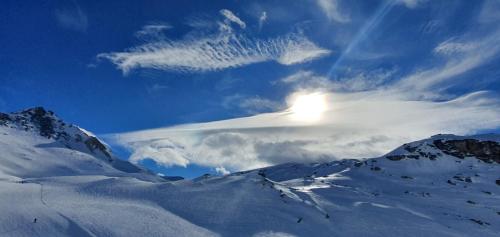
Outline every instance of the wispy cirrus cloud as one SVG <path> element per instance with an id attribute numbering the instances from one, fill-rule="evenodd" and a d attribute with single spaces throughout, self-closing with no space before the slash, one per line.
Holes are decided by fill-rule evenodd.
<path id="1" fill-rule="evenodd" d="M 369 71 L 362 70 L 349 73 L 340 78 L 333 80 L 325 76 L 319 75 L 311 71 L 299 71 L 280 80 L 279 82 L 283 84 L 290 85 L 294 91 L 298 91 L 302 90 L 309 91 L 321 91 L 326 92 L 330 91 L 343 92 L 355 92 L 373 90 L 379 88 L 391 80 L 392 80 L 394 75 L 397 71 L 396 69 L 376 69 Z"/>
<path id="2" fill-rule="evenodd" d="M 191 38 L 178 41 L 165 40 L 158 42 L 150 43 L 129 49 L 128 51 L 122 52 L 107 53 L 99 54 L 98 57 L 110 60 L 121 70 L 126 74 L 131 70 L 137 68 L 147 68 L 172 71 L 191 72 L 214 71 L 230 68 L 240 67 L 246 65 L 262 62 L 273 61 L 283 65 L 291 65 L 305 62 L 330 54 L 329 50 L 321 48 L 302 35 L 292 33 L 287 35 L 269 40 L 251 39 L 243 35 L 231 34 L 221 34 L 213 35 L 202 38 Z"/>
<path id="3" fill-rule="evenodd" d="M 252 115 L 261 113 L 278 111 L 284 109 L 283 103 L 258 96 L 246 96 L 238 94 L 225 97 L 223 101 L 223 107 L 228 108 L 238 108 L 242 110 L 246 113 Z"/>
<path id="4" fill-rule="evenodd" d="M 86 32 L 88 25 L 88 18 L 86 14 L 75 1 L 73 6 L 67 8 L 59 9 L 55 10 L 55 16 L 57 21 L 59 25 L 67 29 L 73 30 L 75 31 Z"/>
<path id="5" fill-rule="evenodd" d="M 483 6 L 479 15 L 478 20 L 483 23 L 491 23 L 496 24 L 500 19 L 500 14 L 497 13 L 500 11 L 500 2 L 495 0 L 486 0 L 483 2 Z"/>
<path id="6" fill-rule="evenodd" d="M 417 7 L 418 5 L 423 3 L 427 1 L 428 0 L 394 0 L 397 2 L 404 5 L 408 8 L 412 9 Z"/>
<path id="7" fill-rule="evenodd" d="M 407 90 L 428 91 L 436 87 L 443 89 L 448 88 L 442 85 L 455 77 L 477 68 L 497 57 L 500 50 L 500 30 L 496 30 L 483 36 L 476 36 L 475 34 L 467 35 L 470 39 L 463 40 L 449 39 L 444 41 L 437 46 L 433 51 L 443 57 L 443 62 L 435 66 L 419 70 L 401 79 L 397 85 L 397 87 Z"/>
<path id="8" fill-rule="evenodd" d="M 223 9 L 219 11 L 222 15 L 226 17 L 226 18 L 229 22 L 233 22 L 237 24 L 243 29 L 247 28 L 246 27 L 246 23 L 244 22 L 232 12 L 231 11 L 226 9 Z"/>
<path id="9" fill-rule="evenodd" d="M 340 0 L 316 0 L 317 5 L 319 6 L 322 11 L 327 17 L 330 20 L 341 23 L 346 23 L 352 21 L 347 13 L 341 11 L 340 6 Z"/>
<path id="10" fill-rule="evenodd" d="M 259 31 L 262 29 L 263 25 L 267 19 L 267 12 L 263 11 L 260 16 L 258 20 L 258 25 Z"/>
<path id="11" fill-rule="evenodd" d="M 165 23 L 154 23 L 152 24 L 144 25 L 141 30 L 137 31 L 135 34 L 136 37 L 142 39 L 149 40 L 160 39 L 164 37 L 163 32 L 166 30 L 174 28 L 169 24 Z"/>
<path id="12" fill-rule="evenodd" d="M 165 38 L 159 38 L 155 41 L 149 42 L 120 52 L 102 53 L 96 57 L 111 61 L 125 74 L 134 69 L 143 68 L 182 72 L 195 72 L 216 71 L 230 68 L 234 68 L 256 63 L 274 61 L 283 65 L 290 65 L 302 63 L 330 54 L 330 50 L 322 48 L 314 43 L 301 33 L 292 33 L 268 39 L 259 39 L 250 37 L 244 33 L 236 33 L 230 26 L 231 22 L 237 23 L 241 28 L 245 28 L 245 23 L 238 18 L 231 12 L 225 9 L 220 11 L 226 20 L 218 23 L 219 27 L 215 33 L 189 35 L 180 40 L 172 40 Z M 150 33 L 166 29 L 162 26 L 147 26 L 138 32 Z"/>

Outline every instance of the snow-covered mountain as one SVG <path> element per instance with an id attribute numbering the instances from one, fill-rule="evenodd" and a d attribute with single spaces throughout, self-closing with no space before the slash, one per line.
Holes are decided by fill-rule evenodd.
<path id="1" fill-rule="evenodd" d="M 65 123 L 52 113 L 42 108 L 35 108 L 16 113 L 0 115 L 0 236 L 498 236 L 500 229 L 500 135 L 467 136 L 439 135 L 404 145 L 384 156 L 362 160 L 346 160 L 309 164 L 285 164 L 218 177 L 203 176 L 193 180 L 168 181 L 148 173 L 129 163 L 117 159 L 106 145 L 93 135 L 76 126 Z"/>
<path id="2" fill-rule="evenodd" d="M 92 173 L 97 174 L 112 171 L 116 169 L 132 173 L 141 172 L 140 168 L 116 158 L 105 144 L 89 132 L 77 126 L 65 123 L 52 112 L 39 107 L 9 114 L 0 113 L 0 143 L 3 159 L 0 159 L 0 170 L 4 173 L 24 177 L 35 177 L 86 174 Z M 12 156 L 12 159 L 5 159 Z"/>

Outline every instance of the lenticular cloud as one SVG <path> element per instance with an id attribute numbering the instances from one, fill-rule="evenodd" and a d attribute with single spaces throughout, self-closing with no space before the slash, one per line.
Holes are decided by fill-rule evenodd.
<path id="1" fill-rule="evenodd" d="M 152 159 L 162 165 L 169 166 L 173 165 L 184 166 L 191 164 L 213 167 L 221 167 L 231 170 L 245 170 L 289 162 L 305 163 L 310 162 L 322 162 L 345 158 L 357 158 L 376 157 L 384 154 L 404 143 L 425 138 L 436 133 L 473 134 L 484 129 L 497 128 L 500 124 L 500 98 L 492 93 L 484 92 L 475 92 L 452 100 L 440 102 L 430 101 L 415 101 L 405 100 L 406 93 L 390 89 L 350 93 L 329 93 L 327 101 L 330 105 L 319 120 L 313 122 L 295 120 L 291 112 L 283 111 L 233 119 L 204 123 L 190 124 L 118 134 L 108 137 L 112 143 L 126 147 L 132 152 L 130 161 L 137 163 L 145 159 Z"/>
<path id="2" fill-rule="evenodd" d="M 275 61 L 284 65 L 289 65 L 301 63 L 315 59 L 330 54 L 329 50 L 319 47 L 304 36 L 300 34 L 292 34 L 267 40 L 253 39 L 240 35 L 225 32 L 202 38 L 193 38 L 177 41 L 165 40 L 158 42 L 149 43 L 121 52 L 106 53 L 98 55 L 99 58 L 104 58 L 109 60 L 125 73 L 137 68 L 147 68 L 172 71 L 189 72 L 216 71 L 231 68 L 239 67 L 250 64 L 269 61 Z"/>

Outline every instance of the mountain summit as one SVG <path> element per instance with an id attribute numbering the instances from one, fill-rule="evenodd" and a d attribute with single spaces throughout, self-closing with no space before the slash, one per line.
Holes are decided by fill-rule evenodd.
<path id="1" fill-rule="evenodd" d="M 41 172 L 46 168 L 48 172 L 53 172 L 56 168 L 59 172 L 50 174 L 53 175 L 61 174 L 68 175 L 83 169 L 95 169 L 100 170 L 105 169 L 110 166 L 114 169 L 131 173 L 144 172 L 141 168 L 124 161 L 120 160 L 113 154 L 108 146 L 91 133 L 75 125 L 71 124 L 65 122 L 52 112 L 41 107 L 36 107 L 13 113 L 0 113 L 0 146 L 3 152 L 3 159 L 0 159 L 0 169 L 12 168 L 11 172 L 18 173 L 24 170 L 32 175 Z M 61 157 L 57 159 L 45 159 L 44 156 L 53 157 Z M 34 168 L 36 170 L 29 171 L 30 168 Z M 23 156 L 24 159 L 15 159 Z M 9 155 L 11 151 L 16 153 Z M 7 158 L 12 156 L 12 160 Z M 81 163 L 86 160 L 85 164 Z"/>
<path id="2" fill-rule="evenodd" d="M 109 162 L 112 162 L 114 159 L 109 148 L 93 135 L 85 130 L 71 124 L 67 124 L 57 117 L 52 111 L 48 111 L 41 107 L 36 107 L 9 114 L 0 113 L 0 125 L 32 132 L 44 137 L 58 141 L 72 149 L 72 146 L 79 146 L 83 144 L 86 148 L 86 152 L 102 157 L 106 157 Z"/>

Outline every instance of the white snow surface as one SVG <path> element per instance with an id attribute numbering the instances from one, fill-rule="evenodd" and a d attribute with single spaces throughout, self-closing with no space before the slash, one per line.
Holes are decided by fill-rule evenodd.
<path id="1" fill-rule="evenodd" d="M 52 138 L 43 137 L 33 131 L 26 131 L 15 126 L 0 125 L 0 236 L 498 236 L 500 232 L 500 186 L 495 183 L 500 177 L 500 164 L 481 161 L 473 157 L 459 158 L 444 154 L 433 160 L 427 158 L 392 160 L 383 157 L 360 160 L 347 160 L 308 164 L 286 164 L 222 176 L 204 176 L 194 180 L 168 181 L 148 173 L 120 169 L 112 162 L 77 145 L 71 146 Z M 429 152 L 437 152 L 437 148 L 426 145 L 436 139 L 465 139 L 450 135 L 442 135 L 410 144 Z M 478 137 L 466 137 L 485 141 L 499 141 L 498 134 Z M 402 146 L 387 155 L 405 154 Z"/>

